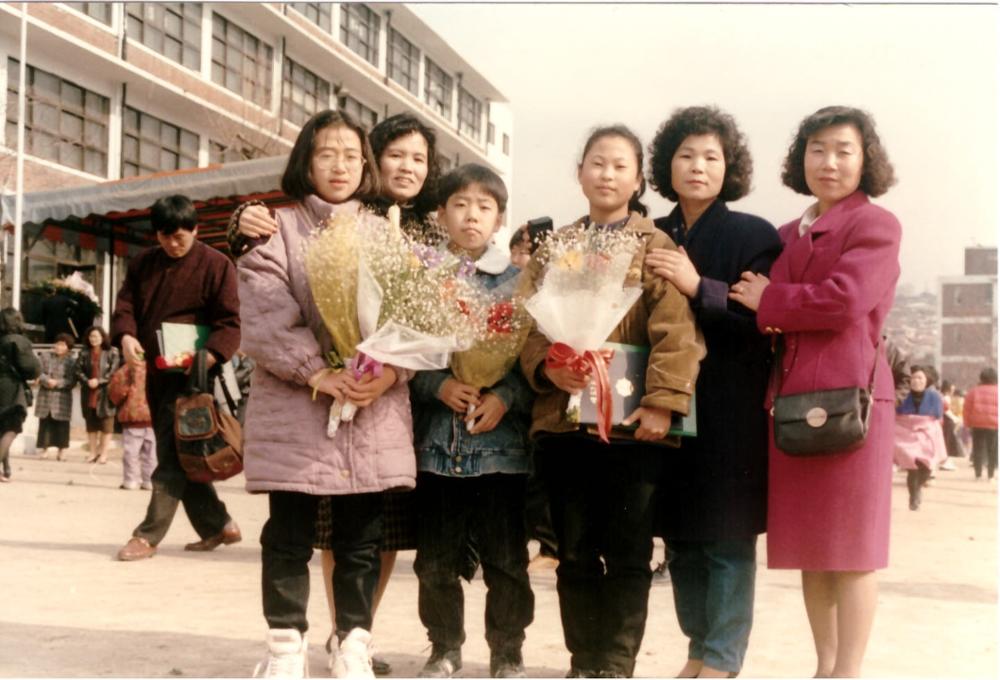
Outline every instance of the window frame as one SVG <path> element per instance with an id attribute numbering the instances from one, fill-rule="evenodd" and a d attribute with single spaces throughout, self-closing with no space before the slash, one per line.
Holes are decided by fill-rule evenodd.
<path id="1" fill-rule="evenodd" d="M 202 45 L 202 4 L 183 2 L 127 2 L 124 9 L 125 33 L 131 40 L 144 46 L 171 61 L 195 72 L 200 72 Z M 170 30 L 168 13 L 179 25 L 180 33 Z M 179 52 L 175 55 L 171 54 L 168 45 L 174 45 Z"/>
<path id="2" fill-rule="evenodd" d="M 26 64 L 25 151 L 35 157 L 94 176 L 107 178 L 109 170 L 110 134 L 110 98 L 30 64 Z M 19 61 L 13 57 L 7 57 L 7 72 L 5 130 L 8 146 L 12 149 L 11 139 L 15 139 L 18 120 L 18 107 L 9 103 L 17 101 L 19 89 Z M 78 91 L 79 104 L 67 99 L 70 89 Z M 40 80 L 49 82 L 49 87 L 56 86 L 58 92 L 43 89 L 37 84 Z M 67 146 L 79 155 L 79 162 L 74 162 L 69 153 L 63 156 Z M 44 137 L 50 140 L 51 150 L 43 150 L 40 145 Z M 97 154 L 98 164 L 88 165 L 88 154 Z M 77 127 L 78 120 L 79 136 L 65 130 L 68 126 Z M 92 125 L 98 127 L 98 134 L 87 134 Z M 48 121 L 42 120 L 45 111 L 54 118 Z M 96 144 L 97 139 L 104 145 Z M 95 171 L 99 165 L 100 172 Z"/>
<path id="3" fill-rule="evenodd" d="M 314 114 L 329 108 L 330 96 L 333 89 L 332 84 L 286 54 L 283 60 L 282 69 L 282 97 L 280 114 L 282 118 L 300 127 Z M 299 89 L 304 100 L 312 97 L 315 101 L 315 106 L 311 112 L 307 106 L 295 102 L 296 84 L 295 79 L 300 72 L 304 83 Z"/>
<path id="4" fill-rule="evenodd" d="M 200 167 L 198 161 L 200 142 L 200 137 L 197 133 L 126 104 L 122 111 L 121 177 L 126 178 L 168 171 Z M 164 167 L 162 163 L 155 166 L 143 161 L 142 152 L 144 142 L 155 146 L 159 151 L 158 158 L 162 161 L 164 152 L 176 155 L 175 167 Z M 164 146 L 164 128 L 176 135 L 176 147 Z M 130 137 L 135 140 L 135 160 L 127 158 Z M 156 132 L 155 136 L 148 133 L 144 119 L 156 124 Z M 184 144 L 185 134 L 194 140 L 193 150 L 185 150 Z M 132 112 L 137 117 L 134 129 L 130 127 L 130 119 Z M 129 174 L 128 170 L 134 167 L 135 173 Z M 183 164 L 181 159 L 187 159 L 189 163 Z"/>
<path id="5" fill-rule="evenodd" d="M 327 33 L 331 33 L 333 24 L 332 13 L 332 4 L 329 2 L 291 2 L 288 6 Z"/>
<path id="6" fill-rule="evenodd" d="M 265 109 L 270 109 L 274 95 L 272 88 L 274 47 L 221 14 L 213 11 L 212 22 L 211 82 Z M 238 68 L 231 64 L 230 53 L 238 54 Z M 255 72 L 253 79 L 245 77 L 248 63 Z M 247 45 L 255 45 L 255 54 L 251 55 L 247 52 Z M 239 83 L 238 89 L 232 86 L 231 77 Z M 220 45 L 223 51 L 220 55 L 217 51 Z M 221 30 L 221 35 L 216 31 Z"/>
<path id="7" fill-rule="evenodd" d="M 359 123 L 369 132 L 379 121 L 379 116 L 377 111 L 350 95 L 342 95 L 337 97 L 337 104 L 338 110 L 343 110 L 350 114 Z"/>
<path id="8" fill-rule="evenodd" d="M 75 11 L 80 13 L 106 26 L 111 27 L 113 20 L 113 7 L 114 3 L 110 2 L 65 2 L 63 4 Z M 98 7 L 102 8 L 107 17 L 101 16 L 96 16 L 91 10 Z"/>
<path id="9" fill-rule="evenodd" d="M 455 79 L 426 55 L 425 61 L 424 103 L 433 111 L 447 120 L 452 120 Z M 432 86 L 440 90 L 441 98 L 437 97 L 437 92 L 432 92 Z"/>
<path id="10" fill-rule="evenodd" d="M 478 142 L 482 140 L 482 122 L 483 102 L 478 99 L 463 87 L 459 84 L 458 89 L 458 132 Z M 472 115 L 466 118 L 467 109 L 471 109 Z M 471 103 L 471 107 L 466 105 Z"/>
<path id="11" fill-rule="evenodd" d="M 352 51 L 374 66 L 378 67 L 379 61 L 379 47 L 381 31 L 381 16 L 364 3 L 346 2 L 341 4 L 341 17 L 339 35 L 340 41 Z M 364 35 L 358 30 L 361 26 L 364 30 Z"/>
<path id="12" fill-rule="evenodd" d="M 387 67 L 387 74 L 390 79 L 398 84 L 415 96 L 419 96 L 419 74 L 421 50 L 416 44 L 410 41 L 400 32 L 392 27 L 389 33 Z M 406 66 L 405 71 L 396 61 L 405 62 Z M 400 55 L 399 61 L 395 58 Z"/>

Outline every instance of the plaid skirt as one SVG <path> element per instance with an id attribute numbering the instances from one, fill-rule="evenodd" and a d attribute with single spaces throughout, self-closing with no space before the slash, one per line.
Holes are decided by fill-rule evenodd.
<path id="1" fill-rule="evenodd" d="M 383 534 L 380 548 L 382 552 L 416 549 L 416 516 L 413 491 L 397 492 L 383 492 Z M 323 497 L 319 503 L 316 524 L 316 535 L 313 547 L 320 550 L 331 550 L 331 533 L 334 520 L 329 497 Z"/>

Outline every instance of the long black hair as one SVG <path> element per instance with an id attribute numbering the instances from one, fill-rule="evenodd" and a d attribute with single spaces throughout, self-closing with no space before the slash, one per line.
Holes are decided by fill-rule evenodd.
<path id="1" fill-rule="evenodd" d="M 593 145 L 599 140 L 606 137 L 621 137 L 630 143 L 636 155 L 637 161 L 637 170 L 640 181 L 639 189 L 630 197 L 627 210 L 637 212 L 644 217 L 648 215 L 648 208 L 640 200 L 646 189 L 646 181 L 643 171 L 644 157 L 643 146 L 637 135 L 622 123 L 594 128 L 585 144 L 578 167 L 582 166 L 583 160 Z"/>

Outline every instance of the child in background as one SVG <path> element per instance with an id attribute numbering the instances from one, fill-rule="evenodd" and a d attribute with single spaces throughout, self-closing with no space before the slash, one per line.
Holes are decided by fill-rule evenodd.
<path id="1" fill-rule="evenodd" d="M 146 396 L 146 363 L 125 363 L 113 373 L 108 384 L 108 398 L 117 408 L 117 417 L 123 428 L 123 481 L 119 488 L 125 490 L 152 489 L 151 477 L 157 463 L 156 454 L 156 443 L 150 411 Z"/>
<path id="2" fill-rule="evenodd" d="M 39 390 L 35 405 L 35 414 L 39 419 L 37 446 L 42 458 L 46 458 L 48 447 L 57 447 L 57 460 L 63 461 L 70 438 L 70 424 L 73 401 L 73 388 L 76 382 L 76 362 L 70 351 L 75 343 L 73 337 L 66 333 L 60 333 L 55 339 L 52 352 L 41 356 L 42 371 L 38 380 Z"/>
<path id="3" fill-rule="evenodd" d="M 653 542 L 653 501 L 664 457 L 676 453 L 649 443 L 663 440 L 669 431 L 672 410 L 686 414 L 705 349 L 686 298 L 677 289 L 641 264 L 650 248 L 677 248 L 646 216 L 646 208 L 639 200 L 645 188 L 642 144 L 628 128 L 618 125 L 596 129 L 587 140 L 578 167 L 578 179 L 589 204 L 588 214 L 573 225 L 590 230 L 625 230 L 643 242 L 633 262 L 643 292 L 606 341 L 651 346 L 642 405 L 622 422 L 625 426 L 636 422 L 635 441 L 615 439 L 608 445 L 565 418 L 569 395 L 587 389 L 591 378 L 568 367 L 549 366 L 546 360 L 552 343 L 536 328 L 531 331 L 521 355 L 521 370 L 538 394 L 533 408 L 531 433 L 538 445 L 535 461 L 548 490 L 559 555 L 557 586 L 565 641 L 572 658 L 568 677 L 631 677 L 644 633 L 648 608 Z M 548 244 L 560 234 L 555 231 L 522 273 L 521 291 L 530 298 L 542 280 Z M 581 310 L 580 323 L 587 323 L 586 310 Z"/>
<path id="4" fill-rule="evenodd" d="M 419 677 L 450 677 L 462 667 L 461 647 L 465 640 L 463 591 L 459 577 L 465 572 L 469 543 L 477 547 L 488 589 L 485 615 L 491 677 L 525 677 L 521 648 L 525 637 L 524 630 L 533 620 L 534 600 L 527 572 L 527 553 L 524 523 L 525 483 L 531 464 L 526 442 L 531 399 L 531 389 L 516 366 L 499 383 L 483 391 L 455 379 L 449 370 L 419 372 L 410 384 L 414 416 L 414 440 L 418 455 L 417 505 L 420 513 L 415 568 L 419 583 L 418 608 L 433 650 Z M 465 251 L 476 261 L 477 277 L 490 289 L 511 281 L 518 273 L 504 253 L 489 242 L 501 225 L 508 193 L 501 178 L 483 166 L 468 163 L 447 174 L 440 182 L 438 220 L 448 231 L 451 249 Z"/>
<path id="5" fill-rule="evenodd" d="M 518 269 L 523 269 L 531 258 L 532 246 L 527 225 L 522 225 L 512 235 L 509 242 L 510 264 Z"/>

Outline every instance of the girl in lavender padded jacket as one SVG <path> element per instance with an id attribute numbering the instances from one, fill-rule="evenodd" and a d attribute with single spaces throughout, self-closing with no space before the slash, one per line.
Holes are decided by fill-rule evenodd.
<path id="1" fill-rule="evenodd" d="M 336 518 L 331 541 L 336 564 L 333 576 L 340 658 L 334 670 L 338 677 L 373 677 L 370 659 L 373 598 L 379 574 L 379 547 L 382 536 L 382 491 L 414 487 L 416 470 L 406 372 L 386 365 L 381 376 L 366 382 L 354 380 L 348 372 L 330 373 L 324 358 L 332 343 L 312 299 L 302 256 L 305 239 L 333 213 L 349 212 L 363 219 L 383 220 L 364 209 L 360 201 L 378 194 L 376 167 L 364 129 L 347 114 L 328 110 L 318 113 L 305 124 L 294 145 L 282 181 L 282 191 L 299 202 L 276 213 L 279 231 L 238 260 L 241 313 L 253 321 L 244 328 L 242 349 L 257 362 L 246 415 L 244 455 L 248 491 L 269 493 L 270 516 L 262 531 L 263 607 L 268 626 L 268 658 L 257 669 L 265 677 L 307 677 L 306 612 L 317 508 L 321 497 L 330 496 Z M 325 434 L 331 398 L 345 397 L 361 407 L 352 422 L 342 424 L 333 440 Z M 322 397 L 312 400 L 314 388 Z"/>

